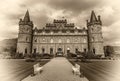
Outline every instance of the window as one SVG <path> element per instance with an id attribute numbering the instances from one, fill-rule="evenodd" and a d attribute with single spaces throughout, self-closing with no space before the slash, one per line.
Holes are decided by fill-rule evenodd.
<path id="1" fill-rule="evenodd" d="M 53 43 L 53 39 L 51 39 L 50 42 Z"/>
<path id="2" fill-rule="evenodd" d="M 84 48 L 84 52 L 86 53 L 86 48 Z"/>
<path id="3" fill-rule="evenodd" d="M 50 54 L 53 54 L 53 48 L 50 48 Z"/>
<path id="4" fill-rule="evenodd" d="M 70 52 L 70 48 L 67 48 L 67 54 L 71 53 Z"/>
<path id="5" fill-rule="evenodd" d="M 92 27 L 92 32 L 94 30 Z"/>
<path id="6" fill-rule="evenodd" d="M 36 42 L 37 42 L 37 39 L 33 40 Z"/>
<path id="7" fill-rule="evenodd" d="M 75 43 L 77 43 L 79 39 L 75 38 Z"/>
<path id="8" fill-rule="evenodd" d="M 29 37 L 26 37 L 26 41 L 29 42 Z"/>
<path id="9" fill-rule="evenodd" d="M 67 39 L 67 43 L 70 43 L 70 39 Z"/>
<path id="10" fill-rule="evenodd" d="M 86 43 L 86 39 L 84 37 L 83 42 Z"/>
<path id="11" fill-rule="evenodd" d="M 95 48 L 93 48 L 93 52 L 95 55 Z"/>
<path id="12" fill-rule="evenodd" d="M 34 53 L 36 53 L 36 47 L 34 50 Z"/>
<path id="13" fill-rule="evenodd" d="M 42 41 L 45 42 L 45 39 L 43 37 Z"/>
<path id="14" fill-rule="evenodd" d="M 42 48 L 42 53 L 45 53 L 45 48 Z"/>
<path id="15" fill-rule="evenodd" d="M 94 37 L 92 37 L 92 41 L 94 41 Z"/>
<path id="16" fill-rule="evenodd" d="M 75 48 L 75 53 L 78 53 L 78 48 Z"/>
<path id="17" fill-rule="evenodd" d="M 25 48 L 25 54 L 27 54 L 27 48 Z"/>
<path id="18" fill-rule="evenodd" d="M 61 40 L 61 39 L 59 39 L 59 43 L 63 42 Z"/>
<path id="19" fill-rule="evenodd" d="M 53 34 L 53 31 L 51 31 L 51 34 Z"/>

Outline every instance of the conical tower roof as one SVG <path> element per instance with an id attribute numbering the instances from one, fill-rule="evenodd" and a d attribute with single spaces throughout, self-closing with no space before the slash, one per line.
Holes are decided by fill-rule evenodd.
<path id="1" fill-rule="evenodd" d="M 93 10 L 91 13 L 90 23 L 91 22 L 97 22 L 97 19 L 95 14 Z"/>
<path id="2" fill-rule="evenodd" d="M 29 10 L 28 12 L 28 9 L 24 17 L 24 21 L 26 22 L 30 22 Z"/>

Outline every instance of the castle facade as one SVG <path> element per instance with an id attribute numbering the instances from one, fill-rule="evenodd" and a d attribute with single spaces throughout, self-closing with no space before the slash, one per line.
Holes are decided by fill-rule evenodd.
<path id="1" fill-rule="evenodd" d="M 47 23 L 44 28 L 39 29 L 35 27 L 34 26 L 33 22 L 30 19 L 29 12 L 27 11 L 24 17 L 24 19 L 20 19 L 19 24 L 19 29 L 17 45 L 17 51 L 18 53 L 27 54 L 37 53 L 42 54 L 46 53 L 51 54 L 57 54 L 61 53 L 61 54 L 65 55 L 68 53 L 76 53 L 77 51 L 84 52 L 88 52 L 88 51 L 93 53 L 96 55 L 100 55 L 104 56 L 103 47 L 102 27 L 102 22 L 100 16 L 96 17 L 94 11 L 92 11 L 91 16 L 89 20 L 87 20 L 86 24 L 86 28 L 77 28 L 74 23 L 68 23 L 66 19 L 58 20 L 54 19 L 52 23 Z"/>

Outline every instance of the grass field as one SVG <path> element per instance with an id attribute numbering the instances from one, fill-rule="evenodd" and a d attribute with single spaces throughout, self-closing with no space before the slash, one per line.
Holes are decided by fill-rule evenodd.
<path id="1" fill-rule="evenodd" d="M 90 62 L 75 62 L 73 63 L 78 63 L 81 67 L 81 73 L 82 71 L 84 75 L 91 81 L 120 81 L 120 61 L 92 61 Z"/>
<path id="2" fill-rule="evenodd" d="M 92 61 L 90 62 L 75 62 L 79 64 L 80 64 L 81 68 L 81 72 L 83 72 L 86 77 L 91 81 L 120 81 L 120 61 Z M 33 69 L 32 66 L 37 62 L 25 62 L 24 60 L 12 59 L 4 59 L 0 60 L 0 81 L 19 81 L 27 76 L 32 73 Z M 41 63 L 42 65 L 48 62 L 49 61 L 42 61 Z"/>
<path id="3" fill-rule="evenodd" d="M 33 65 L 37 62 L 25 62 L 25 60 L 15 59 L 0 59 L 0 81 L 19 81 L 27 76 L 33 72 Z M 49 61 L 43 61 L 39 63 L 41 63 L 41 65 L 43 65 Z"/>

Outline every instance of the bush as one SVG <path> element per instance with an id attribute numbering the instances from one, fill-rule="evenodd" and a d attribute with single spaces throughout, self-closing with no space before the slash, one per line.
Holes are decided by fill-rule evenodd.
<path id="1" fill-rule="evenodd" d="M 42 54 L 42 58 L 45 59 L 49 59 L 53 57 L 53 55 L 47 53 L 43 53 L 45 54 Z"/>
<path id="2" fill-rule="evenodd" d="M 76 58 L 77 56 L 77 55 L 73 53 L 69 53 L 67 54 L 68 58 Z"/>

